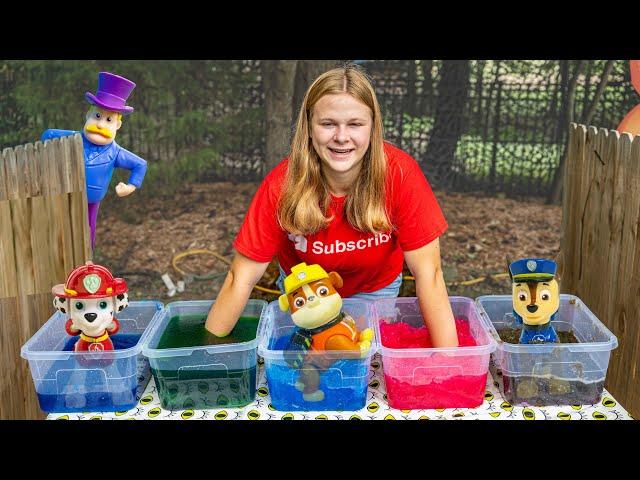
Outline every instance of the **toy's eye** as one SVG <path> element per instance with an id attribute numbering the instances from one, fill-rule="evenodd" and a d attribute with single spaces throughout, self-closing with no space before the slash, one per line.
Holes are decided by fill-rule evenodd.
<path id="1" fill-rule="evenodd" d="M 325 296 L 329 293 L 329 289 L 325 286 L 320 286 L 317 291 L 317 294 L 320 296 Z"/>
<path id="2" fill-rule="evenodd" d="M 297 297 L 294 301 L 294 304 L 297 308 L 301 308 L 306 302 L 304 301 L 306 300 L 301 297 Z"/>
<path id="3" fill-rule="evenodd" d="M 541 291 L 541 299 L 546 301 L 550 299 L 551 295 L 550 291 L 546 289 Z"/>
<path id="4" fill-rule="evenodd" d="M 103 310 L 107 308 L 108 304 L 106 301 L 102 301 L 100 302 L 99 303 L 99 308 Z"/>
<path id="5" fill-rule="evenodd" d="M 78 310 L 82 310 L 84 307 L 84 303 L 79 301 L 75 303 L 75 308 Z"/>
<path id="6" fill-rule="evenodd" d="M 527 296 L 526 293 L 522 292 L 521 291 L 518 295 L 518 299 L 521 301 L 525 301 L 527 300 Z"/>
<path id="7" fill-rule="evenodd" d="M 112 120 L 112 119 L 110 116 L 106 118 L 107 122 L 111 122 Z"/>
<path id="8" fill-rule="evenodd" d="M 101 114 L 98 112 L 97 111 L 94 115 L 96 119 L 100 119 L 101 118 Z"/>

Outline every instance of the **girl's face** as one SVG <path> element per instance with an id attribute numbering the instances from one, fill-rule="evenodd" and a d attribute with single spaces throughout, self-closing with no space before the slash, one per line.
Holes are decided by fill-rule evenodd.
<path id="1" fill-rule="evenodd" d="M 345 173 L 358 170 L 370 143 L 372 127 L 372 111 L 368 106 L 346 93 L 324 95 L 314 106 L 311 117 L 311 137 L 312 143 L 324 166 L 336 173 Z"/>

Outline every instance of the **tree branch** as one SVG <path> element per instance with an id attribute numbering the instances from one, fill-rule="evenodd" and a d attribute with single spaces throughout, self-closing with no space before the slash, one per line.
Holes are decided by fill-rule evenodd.
<path id="1" fill-rule="evenodd" d="M 614 60 L 607 60 L 607 61 L 604 67 L 600 82 L 595 93 L 591 104 L 588 109 L 583 115 L 580 121 L 581 124 L 585 125 L 589 125 L 594 115 L 600 100 L 609 80 L 610 74 L 613 68 L 614 64 Z"/>

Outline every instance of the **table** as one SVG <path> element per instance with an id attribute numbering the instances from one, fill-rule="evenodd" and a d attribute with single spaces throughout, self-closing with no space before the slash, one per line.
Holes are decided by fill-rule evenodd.
<path id="1" fill-rule="evenodd" d="M 118 412 L 70 413 L 48 414 L 47 419 L 62 420 L 66 419 L 89 420 L 176 420 L 302 420 L 325 419 L 338 420 L 349 419 L 372 420 L 482 420 L 633 420 L 631 416 L 613 397 L 608 391 L 604 390 L 600 402 L 594 405 L 531 407 L 513 406 L 506 402 L 500 393 L 500 384 L 488 373 L 485 395 L 482 405 L 474 409 L 462 408 L 411 410 L 398 410 L 390 408 L 385 399 L 386 390 L 380 355 L 373 356 L 366 404 L 363 409 L 351 412 L 293 412 L 277 411 L 271 406 L 267 383 L 261 358 L 258 367 L 258 382 L 256 398 L 251 404 L 241 408 L 223 408 L 207 410 L 180 410 L 172 411 L 162 410 L 153 377 L 139 396 L 138 405 L 129 411 Z"/>

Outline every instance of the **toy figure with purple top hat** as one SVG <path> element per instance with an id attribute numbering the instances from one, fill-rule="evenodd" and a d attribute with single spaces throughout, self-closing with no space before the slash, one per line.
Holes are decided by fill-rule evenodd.
<path id="1" fill-rule="evenodd" d="M 100 72 L 98 78 L 98 88 L 96 94 L 85 92 L 85 98 L 91 105 L 85 117 L 85 124 L 81 132 L 70 130 L 48 129 L 41 136 L 41 141 L 81 133 L 83 141 L 88 207 L 88 218 L 91 235 L 91 245 L 93 250 L 95 243 L 95 231 L 99 205 L 106 194 L 115 168 L 120 168 L 132 171 L 127 184 L 120 182 L 115 188 L 116 194 L 120 197 L 128 196 L 141 186 L 147 169 L 147 162 L 141 158 L 118 145 L 115 141 L 116 134 L 122 123 L 122 116 L 132 113 L 134 109 L 125 104 L 136 84 L 126 78 L 107 72 Z"/>
<path id="2" fill-rule="evenodd" d="M 524 344 L 547 343 L 556 343 L 560 341 L 550 322 L 556 318 L 560 302 L 559 286 L 555 277 L 557 269 L 557 264 L 551 260 L 539 258 L 523 258 L 508 265 L 512 283 L 513 314 L 517 322 L 522 325 L 522 330 L 519 343 Z"/>

